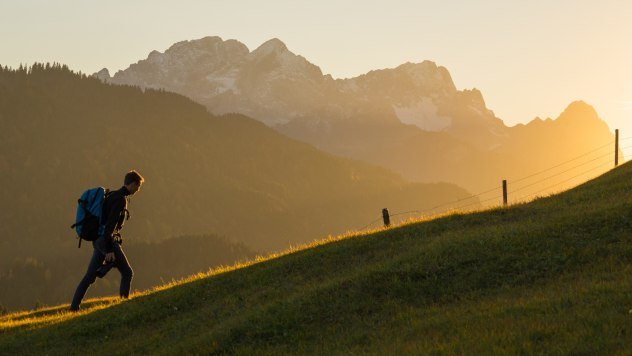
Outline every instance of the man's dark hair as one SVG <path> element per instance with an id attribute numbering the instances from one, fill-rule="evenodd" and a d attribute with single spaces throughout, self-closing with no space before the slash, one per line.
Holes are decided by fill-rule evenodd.
<path id="1" fill-rule="evenodd" d="M 126 174 L 124 180 L 124 184 L 127 185 L 135 182 L 136 183 L 140 184 L 144 182 L 144 179 L 137 171 L 133 170 Z"/>

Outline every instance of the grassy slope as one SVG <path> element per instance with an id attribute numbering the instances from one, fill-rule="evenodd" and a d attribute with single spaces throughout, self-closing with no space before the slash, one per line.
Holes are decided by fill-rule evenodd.
<path id="1" fill-rule="evenodd" d="M 382 353 L 386 352 L 553 353 L 631 353 L 632 339 L 632 165 L 628 164 L 566 193 L 527 204 L 466 215 L 453 215 L 426 222 L 420 222 L 323 244 L 258 263 L 217 272 L 162 291 L 146 293 L 122 303 L 112 299 L 102 299 L 77 316 L 54 309 L 6 316 L 0 319 L 0 353 L 38 353 L 62 354 L 80 351 L 92 353 L 131 352 L 169 353 L 192 352 L 279 353 L 283 352 L 338 353 L 361 352 Z"/>

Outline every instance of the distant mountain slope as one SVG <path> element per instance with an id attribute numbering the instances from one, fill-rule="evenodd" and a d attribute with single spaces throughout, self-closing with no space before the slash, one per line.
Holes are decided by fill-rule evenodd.
<path id="1" fill-rule="evenodd" d="M 630 309 L 632 301 L 632 165 L 628 164 L 563 194 L 522 205 L 465 215 L 455 215 L 348 238 L 231 270 L 225 270 L 153 293 L 144 294 L 124 303 L 109 300 L 95 301 L 85 314 L 60 313 L 60 308 L 0 317 L 0 349 L 9 354 L 31 353 L 65 354 L 81 348 L 85 353 L 110 354 L 112 349 L 122 353 L 287 354 L 453 354 L 627 354 L 630 348 Z"/>
<path id="2" fill-rule="evenodd" d="M 98 77 L 111 83 L 136 85 L 146 88 L 161 88 L 183 94 L 204 105 L 216 114 L 238 112 L 259 120 L 287 135 L 337 155 L 358 159 L 385 167 L 403 175 L 406 179 L 424 182 L 452 182 L 475 192 L 487 189 L 501 180 L 524 176 L 584 153 L 613 140 L 611 131 L 590 106 L 581 104 L 567 111 L 571 123 L 576 114 L 586 118 L 579 126 L 554 120 L 545 125 L 531 125 L 526 131 L 521 127 L 507 127 L 486 105 L 481 92 L 477 89 L 458 90 L 446 68 L 429 61 L 402 64 L 396 68 L 376 70 L 354 78 L 335 79 L 301 56 L 293 53 L 278 39 L 269 40 L 252 51 L 236 40 L 223 40 L 218 37 L 207 37 L 197 40 L 178 42 L 162 53 L 157 51 L 111 77 L 107 69 L 98 73 Z M 554 132 L 557 137 L 553 141 L 548 139 Z M 534 191 L 544 187 L 536 184 Z"/>
<path id="3" fill-rule="evenodd" d="M 28 70 L 0 70 L 0 167 L 3 174 L 0 178 L 0 257 L 49 255 L 52 248 L 75 249 L 74 232 L 68 227 L 73 222 L 77 199 L 84 189 L 99 185 L 117 189 L 121 186 L 124 173 L 137 168 L 147 179 L 142 191 L 131 199 L 132 218 L 125 228 L 124 235 L 141 241 L 157 241 L 180 235 L 218 234 L 243 243 L 258 251 L 271 250 L 360 227 L 379 215 L 383 207 L 405 210 L 427 208 L 445 200 L 468 196 L 467 191 L 448 184 L 409 184 L 399 176 L 384 169 L 324 153 L 306 144 L 289 139 L 260 123 L 241 115 L 212 116 L 204 107 L 176 94 L 121 86 L 106 85 L 95 79 L 79 76 L 65 68 L 37 65 Z"/>

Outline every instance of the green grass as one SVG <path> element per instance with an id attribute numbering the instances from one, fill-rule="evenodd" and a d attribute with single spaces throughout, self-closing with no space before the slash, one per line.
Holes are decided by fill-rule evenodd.
<path id="1" fill-rule="evenodd" d="M 632 165 L 627 164 L 570 191 L 522 205 L 467 214 L 455 214 L 428 221 L 415 222 L 389 229 L 334 238 L 280 255 L 214 271 L 135 296 L 126 302 L 110 299 L 96 300 L 81 314 L 68 314 L 62 307 L 0 317 L 0 354 L 89 354 L 132 353 L 165 354 L 194 353 L 278 354 L 293 353 L 354 354 L 434 353 L 503 354 L 632 354 Z"/>

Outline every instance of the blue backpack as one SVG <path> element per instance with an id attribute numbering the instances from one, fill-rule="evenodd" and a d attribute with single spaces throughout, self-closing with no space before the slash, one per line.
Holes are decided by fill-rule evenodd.
<path id="1" fill-rule="evenodd" d="M 78 200 L 78 205 L 75 222 L 71 227 L 71 229 L 76 229 L 76 232 L 79 239 L 79 244 L 78 246 L 80 249 L 82 240 L 91 241 L 98 239 L 101 228 L 101 220 L 103 204 L 110 191 L 102 187 L 97 187 L 85 191 Z"/>

